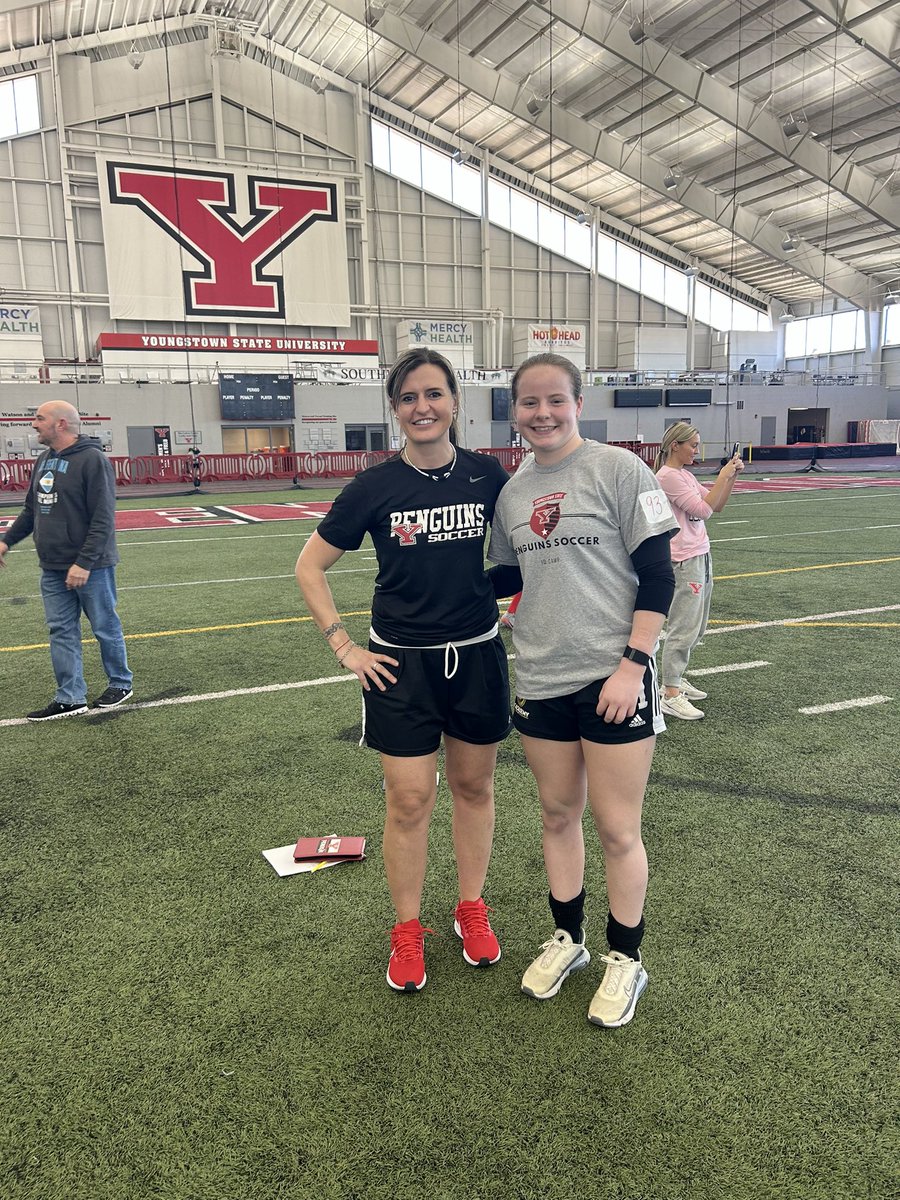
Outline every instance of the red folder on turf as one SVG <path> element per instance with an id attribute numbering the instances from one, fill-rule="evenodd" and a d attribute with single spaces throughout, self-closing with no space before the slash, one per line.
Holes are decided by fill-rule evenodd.
<path id="1" fill-rule="evenodd" d="M 296 843 L 293 856 L 295 862 L 320 860 L 325 861 L 356 861 L 363 860 L 366 842 L 365 837 L 351 837 L 332 835 L 323 837 L 301 837 Z"/>

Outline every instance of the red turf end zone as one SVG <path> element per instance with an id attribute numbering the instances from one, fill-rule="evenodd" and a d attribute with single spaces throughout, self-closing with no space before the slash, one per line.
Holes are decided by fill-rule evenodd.
<path id="1" fill-rule="evenodd" d="M 185 528 L 252 524 L 279 521 L 302 520 L 320 520 L 331 506 L 330 500 L 322 502 L 220 506 L 213 505 L 139 510 L 119 510 L 116 514 L 116 530 L 120 531 L 144 529 Z"/>

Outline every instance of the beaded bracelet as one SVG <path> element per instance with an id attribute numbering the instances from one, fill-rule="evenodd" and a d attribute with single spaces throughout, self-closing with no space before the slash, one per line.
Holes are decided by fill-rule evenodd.
<path id="1" fill-rule="evenodd" d="M 344 661 L 354 647 L 355 649 L 357 644 L 350 642 L 350 648 L 346 650 L 343 656 L 337 659 L 338 665 L 343 666 Z"/>

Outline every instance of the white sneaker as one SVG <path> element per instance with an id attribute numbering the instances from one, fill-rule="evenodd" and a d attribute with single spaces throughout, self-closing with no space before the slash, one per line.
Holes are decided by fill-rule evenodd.
<path id="1" fill-rule="evenodd" d="M 633 1017 L 637 1002 L 648 983 L 648 975 L 640 960 L 634 960 L 614 950 L 600 958 L 607 965 L 603 980 L 589 1005 L 588 1018 L 590 1022 L 609 1028 L 619 1027 L 628 1023 Z"/>
<path id="2" fill-rule="evenodd" d="M 703 718 L 705 714 L 691 703 L 682 692 L 670 697 L 661 696 L 661 709 L 663 714 L 685 720 L 698 720 Z"/>
<path id="3" fill-rule="evenodd" d="M 575 943 L 566 931 L 557 929 L 552 938 L 542 945 L 542 952 L 527 969 L 522 979 L 521 990 L 535 999 L 546 1000 L 556 995 L 567 977 L 572 973 L 582 970 L 590 961 L 590 955 L 584 943 Z"/>
<path id="4" fill-rule="evenodd" d="M 682 679 L 681 686 L 681 693 L 691 701 L 698 700 L 703 700 L 708 698 L 708 693 L 697 688 L 685 679 Z"/>

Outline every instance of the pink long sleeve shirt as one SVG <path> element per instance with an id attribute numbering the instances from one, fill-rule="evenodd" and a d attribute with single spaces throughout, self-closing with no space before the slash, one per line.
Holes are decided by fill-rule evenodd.
<path id="1" fill-rule="evenodd" d="M 705 501 L 710 491 L 701 485 L 688 470 L 663 466 L 657 471 L 657 477 L 670 503 L 673 513 L 679 524 L 679 531 L 670 541 L 672 562 L 680 562 L 709 552 L 710 544 L 705 521 L 715 510 Z"/>

